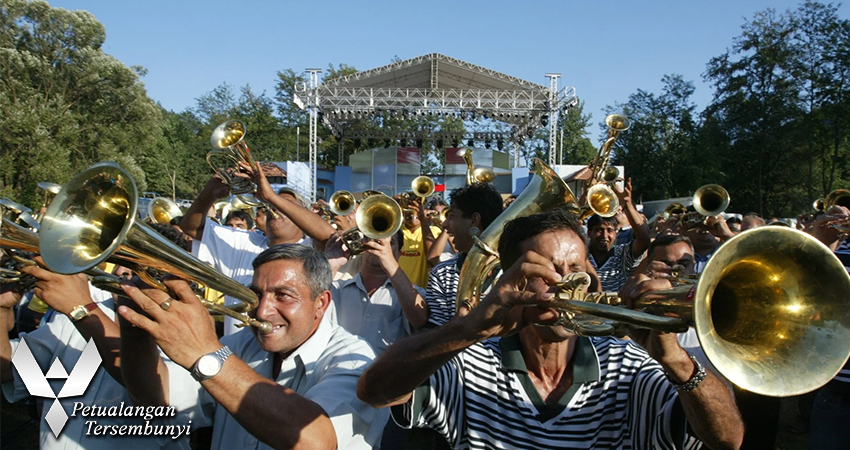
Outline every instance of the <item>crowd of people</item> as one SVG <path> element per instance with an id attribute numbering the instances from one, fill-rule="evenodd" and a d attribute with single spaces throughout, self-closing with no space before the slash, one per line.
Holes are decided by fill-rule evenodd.
<path id="1" fill-rule="evenodd" d="M 56 437 L 41 415 L 40 445 L 44 448 L 200 448 L 445 449 L 677 448 L 775 449 L 778 424 L 778 399 L 756 395 L 733 385 L 712 367 L 694 332 L 672 333 L 632 328 L 615 336 L 587 337 L 569 326 L 562 311 L 551 308 L 555 285 L 577 273 L 589 274 L 589 291 L 613 292 L 628 305 L 647 292 L 673 286 L 669 274 L 700 274 L 717 250 L 741 231 L 767 225 L 758 215 L 697 217 L 690 211 L 648 221 L 632 201 L 630 180 L 615 190 L 621 209 L 612 217 L 590 216 L 584 221 L 566 206 L 502 222 L 499 215 L 518 197 L 501 195 L 492 184 L 474 183 L 451 192 L 447 202 L 435 198 L 404 201 L 403 224 L 395 235 L 362 241 L 363 251 L 355 255 L 339 236 L 357 225 L 356 214 L 333 215 L 292 188 L 274 190 L 262 172 L 243 166 L 244 175 L 257 185 L 255 196 L 270 208 L 231 211 L 226 217 L 216 217 L 215 202 L 230 195 L 230 187 L 214 175 L 182 217 L 154 228 L 168 239 L 256 294 L 259 306 L 248 314 L 270 328 L 246 327 L 229 317 L 218 323 L 210 317 L 204 302 L 241 303 L 208 289 L 201 298 L 187 281 L 166 277 L 167 292 L 149 286 L 123 266 L 109 269 L 122 278 L 121 293 L 105 292 L 91 285 L 85 275 L 59 275 L 36 265 L 19 269 L 36 281 L 30 286 L 6 282 L 0 295 L 0 371 L 3 393 L 11 403 L 28 397 L 27 380 L 12 366 L 12 356 L 24 342 L 45 372 L 55 359 L 72 368 L 90 339 L 103 360 L 84 397 L 59 399 L 70 417 L 63 431 Z M 92 436 L 85 417 L 71 415 L 75 401 L 99 406 L 132 405 L 174 406 L 177 415 L 156 421 L 191 426 L 193 436 L 176 439 L 160 436 Z M 834 380 L 802 402 L 812 449 L 847 448 L 850 438 L 840 422 L 850 416 L 850 370 L 842 371 Z M 473 308 L 458 307 L 457 296 L 461 269 L 478 236 L 491 225 L 505 227 L 498 244 L 501 271 Z M 850 216 L 848 208 L 835 206 L 800 223 L 850 267 L 850 248 L 841 229 L 825 225 Z M 27 298 L 37 297 L 50 306 L 34 330 L 16 333 Z M 99 424 L 131 425 L 145 422 L 140 417 L 104 417 Z"/>

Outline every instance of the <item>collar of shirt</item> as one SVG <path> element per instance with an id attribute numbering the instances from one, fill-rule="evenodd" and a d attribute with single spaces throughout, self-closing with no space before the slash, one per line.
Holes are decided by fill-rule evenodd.
<path id="1" fill-rule="evenodd" d="M 361 274 L 359 272 L 356 276 L 350 279 L 338 281 L 338 288 L 341 290 L 349 285 L 354 284 L 364 293 L 368 293 L 368 292 L 363 283 Z M 392 284 L 388 276 L 387 278 L 378 288 L 385 287 Z"/>
<path id="2" fill-rule="evenodd" d="M 573 385 L 589 382 L 599 381 L 601 370 L 599 364 L 599 359 L 594 346 L 588 337 L 578 337 L 574 348 L 573 361 Z M 499 344 L 501 351 L 501 369 L 508 371 L 512 371 L 527 374 L 528 370 L 521 352 L 521 343 L 518 335 L 501 338 Z"/>
<path id="3" fill-rule="evenodd" d="M 291 383 L 283 384 L 298 392 L 298 386 L 312 371 L 316 362 L 321 356 L 324 350 L 328 345 L 333 333 L 333 327 L 326 314 L 314 333 L 291 354 L 281 362 L 281 369 L 277 380 L 292 380 Z M 269 355 L 273 359 L 273 355 Z"/>

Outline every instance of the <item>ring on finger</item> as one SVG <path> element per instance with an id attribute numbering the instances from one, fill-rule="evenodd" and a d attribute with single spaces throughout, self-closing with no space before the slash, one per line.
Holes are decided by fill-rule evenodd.
<path id="1" fill-rule="evenodd" d="M 170 299 L 168 299 L 159 304 L 159 305 L 164 311 L 168 311 L 172 304 L 172 300 Z"/>

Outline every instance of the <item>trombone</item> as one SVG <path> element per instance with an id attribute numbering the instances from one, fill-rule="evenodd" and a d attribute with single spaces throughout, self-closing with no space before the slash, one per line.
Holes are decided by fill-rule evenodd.
<path id="1" fill-rule="evenodd" d="M 239 121 L 227 121 L 216 127 L 211 134 L 210 142 L 214 149 L 206 154 L 206 160 L 215 173 L 231 188 L 231 192 L 244 203 L 252 207 L 261 207 L 267 209 L 273 218 L 277 218 L 277 214 L 267 202 L 258 200 L 253 195 L 258 187 L 250 180 L 231 175 L 230 170 L 239 171 L 238 163 L 242 162 L 250 166 L 254 173 L 262 170 L 259 165 L 253 158 L 247 145 L 243 140 L 246 133 L 245 124 Z M 219 165 L 213 161 L 224 157 L 225 164 Z"/>
<path id="2" fill-rule="evenodd" d="M 246 287 L 229 278 L 166 239 L 142 221 L 137 220 L 138 192 L 135 182 L 128 172 L 112 162 L 102 162 L 92 166 L 70 180 L 48 206 L 39 235 L 39 251 L 48 269 L 61 274 L 73 274 L 87 271 L 105 261 L 130 268 L 146 283 L 164 290 L 162 283 L 147 270 L 168 274 L 203 284 L 241 301 L 239 304 L 227 307 L 200 299 L 209 311 L 234 317 L 245 325 L 256 326 L 263 334 L 271 331 L 271 324 L 248 316 L 246 312 L 255 309 L 258 303 L 256 295 Z"/>
<path id="3" fill-rule="evenodd" d="M 622 308 L 620 298 L 614 293 L 586 293 L 589 277 L 585 274 L 573 274 L 559 285 L 559 292 L 551 307 L 560 313 L 561 324 L 583 335 L 609 335 L 622 323 L 637 327 L 670 332 L 685 332 L 689 326 L 695 327 L 702 348 L 708 358 L 721 374 L 741 388 L 763 395 L 780 397 L 797 395 L 814 390 L 831 380 L 845 364 L 850 354 L 850 311 L 847 307 L 847 294 L 850 290 L 850 278 L 844 266 L 828 248 L 810 235 L 787 227 L 761 227 L 740 233 L 719 248 L 710 260 L 696 282 L 643 294 L 636 302 L 636 310 Z"/>

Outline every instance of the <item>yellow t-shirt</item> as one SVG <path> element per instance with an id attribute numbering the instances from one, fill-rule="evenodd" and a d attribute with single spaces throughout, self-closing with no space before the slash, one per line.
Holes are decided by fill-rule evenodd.
<path id="1" fill-rule="evenodd" d="M 427 259 L 424 250 L 424 246 L 421 226 L 414 231 L 404 228 L 404 240 L 399 261 L 400 266 L 412 283 L 423 288 L 427 286 L 429 275 L 427 264 Z M 432 235 L 437 236 L 440 232 L 440 228 L 431 226 Z"/>

